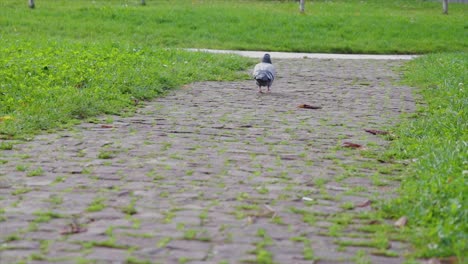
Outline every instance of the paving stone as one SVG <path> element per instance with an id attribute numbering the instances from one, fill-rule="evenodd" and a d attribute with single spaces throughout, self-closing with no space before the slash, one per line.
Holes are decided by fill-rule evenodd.
<path id="1" fill-rule="evenodd" d="M 45 231 L 29 232 L 26 233 L 22 236 L 26 239 L 39 240 L 48 240 L 53 241 L 59 239 L 60 239 L 61 235 L 60 234 L 61 230 L 59 228 L 55 228 L 57 229 Z"/>
<path id="2" fill-rule="evenodd" d="M 227 243 L 226 244 L 222 244 L 214 245 L 213 249 L 212 250 L 213 258 L 217 259 L 221 259 L 232 260 L 237 258 L 236 254 L 237 255 L 247 255 L 249 251 L 250 252 L 254 250 L 255 250 L 255 246 L 251 244 Z"/>
<path id="3" fill-rule="evenodd" d="M 206 259 L 209 253 L 208 251 L 198 251 L 191 249 L 192 250 L 187 250 L 171 249 L 170 254 L 173 260 L 187 259 L 192 260 L 201 260 Z"/>
<path id="4" fill-rule="evenodd" d="M 36 252 L 35 250 L 31 249 L 20 249 L 22 250 L 14 249 L 7 249 L 9 250 L 4 250 L 0 251 L 0 263 L 16 263 L 21 262 L 19 261 L 28 257 L 32 254 Z"/>
<path id="5" fill-rule="evenodd" d="M 2 244 L 6 247 L 10 249 L 38 249 L 39 247 L 39 242 L 35 241 L 22 240 L 20 241 L 13 241 L 6 243 Z"/>
<path id="6" fill-rule="evenodd" d="M 156 244 L 157 246 L 158 239 L 154 238 L 135 237 L 127 235 L 116 235 L 115 237 L 118 244 L 121 245 L 125 245 L 131 247 L 133 246 L 139 248 L 154 248 Z M 131 231 L 128 232 L 131 234 Z"/>
<path id="7" fill-rule="evenodd" d="M 126 259 L 129 254 L 127 250 L 121 249 L 104 248 L 98 247 L 93 247 L 93 252 L 87 255 L 86 258 L 89 259 L 93 260 L 104 261 L 121 262 Z"/>
<path id="8" fill-rule="evenodd" d="M 15 234 L 22 229 L 27 227 L 29 225 L 27 222 L 19 221 L 18 222 L 14 222 L 13 217 L 7 217 L 6 221 L 0 222 L 0 241 L 1 241 L 6 238 L 12 234 Z"/>
<path id="9" fill-rule="evenodd" d="M 51 243 L 48 248 L 49 252 L 76 252 L 81 250 L 82 248 L 82 246 L 78 244 L 61 242 L 54 242 L 56 243 Z"/>

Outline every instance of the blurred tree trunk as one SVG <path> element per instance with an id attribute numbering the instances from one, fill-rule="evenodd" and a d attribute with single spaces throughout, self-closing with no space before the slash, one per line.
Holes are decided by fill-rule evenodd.
<path id="1" fill-rule="evenodd" d="M 303 13 L 305 12 L 305 0 L 300 0 L 300 12 Z"/>
<path id="2" fill-rule="evenodd" d="M 141 5 L 146 5 L 146 1 L 145 0 L 141 0 Z"/>
<path id="3" fill-rule="evenodd" d="M 35 8 L 35 5 L 34 0 L 28 0 L 28 5 L 31 9 Z"/>
<path id="4" fill-rule="evenodd" d="M 448 14 L 448 0 L 443 0 L 443 12 L 444 14 Z"/>

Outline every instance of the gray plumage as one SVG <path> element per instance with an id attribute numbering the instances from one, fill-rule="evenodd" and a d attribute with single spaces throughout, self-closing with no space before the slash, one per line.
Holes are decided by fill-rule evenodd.
<path id="1" fill-rule="evenodd" d="M 262 91 L 262 86 L 266 86 L 269 93 L 270 89 L 270 88 L 275 78 L 276 72 L 275 68 L 273 65 L 269 54 L 265 54 L 263 58 L 262 57 L 262 62 L 259 63 L 254 67 L 253 76 L 259 89 L 260 94 Z"/>

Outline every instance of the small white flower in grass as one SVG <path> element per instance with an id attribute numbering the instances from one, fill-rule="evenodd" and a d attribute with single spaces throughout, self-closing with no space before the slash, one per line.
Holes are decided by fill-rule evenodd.
<path id="1" fill-rule="evenodd" d="M 438 248 L 438 244 L 434 243 L 430 243 L 432 244 L 428 244 L 428 248 L 433 250 Z"/>

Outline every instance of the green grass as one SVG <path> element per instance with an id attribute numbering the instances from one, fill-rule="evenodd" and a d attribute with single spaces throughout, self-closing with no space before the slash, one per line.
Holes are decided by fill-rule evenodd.
<path id="1" fill-rule="evenodd" d="M 398 129 L 398 139 L 393 142 L 388 154 L 398 159 L 414 160 L 404 174 L 399 197 L 386 206 L 386 210 L 390 215 L 396 218 L 404 215 L 408 217 L 410 229 L 414 235 L 413 240 L 421 256 L 449 256 L 456 255 L 461 259 L 465 258 L 468 251 L 468 188 L 466 171 L 468 158 L 468 93 L 466 89 L 468 66 L 468 53 L 454 53 L 450 54 L 435 54 L 422 57 L 407 64 L 405 74 L 406 83 L 419 87 L 418 91 L 423 98 L 416 115 L 400 125 Z"/>
<path id="2" fill-rule="evenodd" d="M 298 3 L 294 1 L 202 1 L 198 0 L 158 1 L 148 1 L 147 6 L 140 6 L 137 0 L 130 1 L 114 0 L 86 1 L 44 0 L 38 3 L 36 10 L 29 10 L 24 3 L 13 0 L 4 0 L 0 5 L 0 31 L 3 35 L 34 39 L 43 38 L 59 41 L 66 39 L 90 43 L 107 43 L 117 42 L 129 47 L 181 47 L 231 49 L 255 49 L 290 51 L 357 53 L 418 53 L 467 49 L 465 16 L 468 6 L 461 4 L 450 4 L 450 15 L 442 15 L 440 3 L 420 0 L 366 0 L 308 1 L 305 14 L 298 13 Z"/>
<path id="3" fill-rule="evenodd" d="M 13 143 L 11 142 L 0 142 L 0 150 L 12 150 L 13 148 Z"/>

